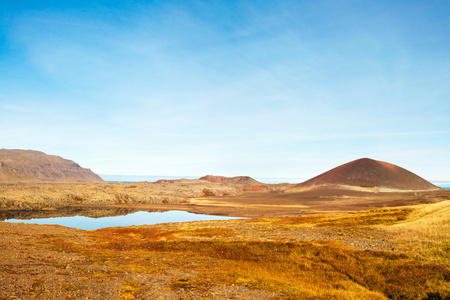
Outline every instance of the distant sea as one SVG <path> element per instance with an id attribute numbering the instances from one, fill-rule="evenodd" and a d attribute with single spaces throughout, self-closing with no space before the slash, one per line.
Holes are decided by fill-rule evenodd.
<path id="1" fill-rule="evenodd" d="M 441 181 L 435 180 L 437 181 L 429 181 L 435 185 L 444 189 L 450 189 L 450 181 Z"/>
<path id="2" fill-rule="evenodd" d="M 119 182 L 124 183 L 133 183 L 142 182 L 140 181 L 130 181 L 114 180 L 105 180 L 110 183 L 115 183 Z M 153 181 L 149 181 L 147 182 L 151 182 Z"/>

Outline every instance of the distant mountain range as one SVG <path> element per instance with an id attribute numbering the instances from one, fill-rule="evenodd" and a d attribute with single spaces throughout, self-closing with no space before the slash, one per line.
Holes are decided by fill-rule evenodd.
<path id="1" fill-rule="evenodd" d="M 70 160 L 64 159 L 58 156 L 48 155 L 42 152 L 31 150 L 16 150 L 0 149 L 0 181 L 60 181 L 69 182 L 76 181 L 91 182 L 103 181 L 100 177 L 89 169 L 82 168 L 76 163 Z"/>
<path id="2" fill-rule="evenodd" d="M 387 190 L 434 190 L 440 188 L 411 172 L 398 166 L 389 163 L 366 158 L 362 158 L 339 166 L 300 184 L 296 185 L 297 188 L 320 188 L 334 186 L 353 188 L 369 188 Z"/>
<path id="3" fill-rule="evenodd" d="M 440 188 L 411 172 L 398 166 L 388 163 L 367 158 L 363 158 L 344 164 L 295 186 L 296 188 L 305 189 L 330 187 L 375 189 L 380 190 L 432 190 Z M 0 182 L 29 181 L 73 181 L 96 182 L 104 180 L 89 169 L 83 168 L 74 162 L 54 155 L 48 155 L 42 152 L 31 150 L 16 150 L 0 149 Z M 264 184 L 248 176 L 226 177 L 222 176 L 206 175 L 196 180 L 225 184 L 250 186 Z M 149 176 L 124 176 L 120 179 L 113 180 L 105 175 L 105 179 L 111 181 L 149 181 Z M 154 176 L 154 182 L 188 180 L 186 179 L 164 178 Z M 196 179 L 192 176 L 188 179 Z M 112 176 L 116 178 L 121 176 Z"/>

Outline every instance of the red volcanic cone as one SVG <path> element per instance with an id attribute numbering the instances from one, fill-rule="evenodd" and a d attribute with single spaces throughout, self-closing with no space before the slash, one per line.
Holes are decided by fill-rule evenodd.
<path id="1" fill-rule="evenodd" d="M 306 188 L 321 186 L 342 185 L 369 188 L 379 187 L 391 189 L 404 190 L 434 190 L 439 188 L 413 173 L 398 166 L 385 162 L 374 160 L 367 158 L 362 158 L 339 166 L 313 178 L 297 185 L 297 187 Z"/>

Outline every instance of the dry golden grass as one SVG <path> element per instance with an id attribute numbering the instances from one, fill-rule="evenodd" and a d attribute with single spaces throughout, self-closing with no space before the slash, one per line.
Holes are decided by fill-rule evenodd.
<path id="1" fill-rule="evenodd" d="M 5 209 L 38 209 L 64 207 L 75 204 L 113 204 L 131 202 L 141 202 L 150 203 L 154 200 L 147 191 L 149 189 L 144 185 L 140 185 L 138 189 L 136 185 L 132 186 L 128 186 L 124 184 L 81 183 L 80 183 L 16 183 L 12 184 L 0 184 L 0 208 Z"/>
<path id="2" fill-rule="evenodd" d="M 411 251 L 415 251 L 422 255 L 425 259 L 433 260 L 439 263 L 444 263 L 450 266 L 450 201 L 446 200 L 438 203 L 415 206 L 413 210 L 405 221 L 390 227 L 390 229 L 398 233 L 399 239 L 403 240 L 407 246 L 411 247 Z"/>
<path id="3" fill-rule="evenodd" d="M 450 269 L 443 259 L 446 255 L 432 261 L 425 259 L 431 254 L 424 245 L 439 236 L 443 243 L 448 242 L 448 233 L 439 233 L 440 226 L 448 222 L 448 202 L 422 206 L 385 209 L 353 213 L 325 214 L 302 217 L 294 216 L 282 218 L 234 221 L 251 225 L 264 222 L 269 226 L 280 226 L 294 230 L 298 227 L 315 226 L 334 228 L 380 227 L 389 228 L 396 233 L 407 230 L 421 242 L 424 259 L 411 252 L 401 253 L 382 251 L 355 250 L 338 242 L 328 241 L 304 241 L 288 242 L 279 240 L 265 241 L 252 240 L 240 241 L 232 239 L 240 233 L 225 227 L 202 227 L 199 222 L 196 226 L 166 229 L 162 226 L 115 228 L 102 229 L 89 233 L 96 243 L 86 245 L 47 237 L 41 241 L 61 251 L 76 252 L 89 258 L 92 263 L 113 265 L 123 272 L 163 273 L 171 269 L 196 272 L 196 274 L 171 283 L 169 288 L 176 289 L 181 288 L 201 291 L 207 290 L 216 285 L 244 285 L 251 288 L 274 292 L 290 299 L 446 299 L 450 296 Z M 216 239 L 221 236 L 228 239 Z"/>
<path id="4" fill-rule="evenodd" d="M 385 208 L 359 212 L 354 212 L 335 214 L 299 215 L 300 216 L 271 219 L 269 222 L 276 224 L 294 224 L 299 226 L 338 227 L 346 227 L 373 226 L 388 230 L 396 237 L 397 242 L 403 245 L 403 250 L 414 254 L 418 254 L 427 259 L 441 263 L 450 264 L 450 200 L 445 200 L 440 202 L 428 204 L 390 208 Z"/>
<path id="5" fill-rule="evenodd" d="M 77 204 L 88 205 L 138 204 L 173 204 L 186 202 L 191 198 L 202 197 L 214 195 L 235 195 L 243 192 L 252 187 L 240 186 L 234 186 L 217 184 L 201 180 L 185 183 L 171 183 L 155 184 L 146 182 L 134 183 L 41 183 L 34 182 L 4 183 L 0 183 L 0 209 L 7 210 L 26 210 L 64 207 Z"/>
<path id="6" fill-rule="evenodd" d="M 331 226 L 336 227 L 351 227 L 362 226 L 385 225 L 391 225 L 406 220 L 409 214 L 414 211 L 414 206 L 406 206 L 408 207 L 389 208 L 373 209 L 373 210 L 353 212 L 338 213 L 316 214 L 301 215 L 285 217 L 275 218 L 259 219 L 259 221 L 282 225 L 283 224 L 303 226 L 310 226 L 327 227 Z"/>
<path id="7" fill-rule="evenodd" d="M 357 212 L 312 214 L 234 221 L 242 227 L 227 227 L 228 222 L 216 223 L 197 223 L 184 226 L 149 226 L 103 229 L 86 233 L 93 239 L 92 243 L 81 243 L 58 236 L 43 236 L 36 247 L 47 245 L 53 249 L 83 256 L 88 264 L 113 266 L 115 271 L 111 273 L 97 273 L 96 277 L 121 276 L 126 273 L 167 274 L 171 270 L 181 270 L 193 274 L 169 283 L 167 288 L 197 291 L 206 291 L 216 286 L 229 285 L 243 285 L 250 288 L 272 292 L 289 299 L 450 299 L 450 200 L 430 204 L 377 209 Z M 72 204 L 171 203 L 182 202 L 192 196 L 197 197 L 209 195 L 204 186 L 180 185 L 165 186 L 146 183 L 60 184 L 38 184 L 0 185 L 0 202 L 4 209 L 21 208 L 39 208 L 65 206 Z M 353 234 L 353 229 L 376 229 L 387 233 L 385 238 L 399 245 L 402 251 L 387 251 L 359 250 L 345 245 L 341 242 L 317 239 L 310 241 L 303 240 L 261 239 L 261 233 L 252 227 L 264 227 L 267 231 L 284 230 L 288 232 L 311 227 L 325 228 L 340 234 Z M 140 297 L 141 286 L 131 281 L 122 287 L 119 297 L 132 299 Z M 29 293 L 41 293 L 38 282 Z M 245 235 L 237 229 L 246 230 Z M 69 291 L 73 286 L 66 285 Z"/>

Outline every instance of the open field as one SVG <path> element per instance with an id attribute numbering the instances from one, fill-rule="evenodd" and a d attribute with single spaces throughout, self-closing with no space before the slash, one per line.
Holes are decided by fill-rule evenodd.
<path id="1" fill-rule="evenodd" d="M 244 220 L 212 221 L 109 228 L 92 231 L 85 231 L 62 227 L 0 223 L 0 250 L 2 254 L 0 265 L 0 299 L 18 298 L 27 299 L 355 299 L 450 299 L 450 199 L 450 191 L 407 193 L 343 193 L 332 196 L 332 192 L 319 194 L 291 192 L 286 190 L 274 192 L 244 192 L 236 196 L 210 197 L 206 195 L 189 199 L 183 203 L 146 204 L 132 203 L 114 204 L 118 208 L 152 208 L 181 209 L 195 212 L 250 216 L 254 218 Z"/>
<path id="2" fill-rule="evenodd" d="M 256 186 L 226 185 L 214 183 L 203 180 L 187 180 L 175 183 L 163 183 L 157 184 L 145 182 L 133 183 L 106 183 L 100 182 L 88 183 L 76 182 L 60 183 L 34 182 L 0 183 L 0 210 L 28 210 L 51 209 L 65 207 L 72 205 L 103 205 L 126 204 L 136 205 L 141 204 L 173 204 L 186 203 L 189 199 L 197 197 L 233 195 L 238 195 L 244 192 L 254 190 L 271 191 L 284 190 L 284 185 L 260 185 Z"/>

